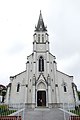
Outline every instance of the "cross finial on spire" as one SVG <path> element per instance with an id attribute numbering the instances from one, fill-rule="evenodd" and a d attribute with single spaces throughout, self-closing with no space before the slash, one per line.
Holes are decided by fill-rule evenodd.
<path id="1" fill-rule="evenodd" d="M 40 13 L 41 15 L 41 11 L 40 9 Z"/>
<path id="2" fill-rule="evenodd" d="M 42 14 L 40 9 L 40 14 L 39 18 L 42 19 Z"/>

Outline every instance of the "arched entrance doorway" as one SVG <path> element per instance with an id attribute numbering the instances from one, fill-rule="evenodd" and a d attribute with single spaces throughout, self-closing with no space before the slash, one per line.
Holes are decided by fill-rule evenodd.
<path id="1" fill-rule="evenodd" d="M 46 91 L 37 91 L 37 106 L 46 106 Z"/>

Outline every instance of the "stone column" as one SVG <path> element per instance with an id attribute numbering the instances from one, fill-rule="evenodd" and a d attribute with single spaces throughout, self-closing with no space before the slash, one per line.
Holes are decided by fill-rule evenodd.
<path id="1" fill-rule="evenodd" d="M 25 91 L 25 103 L 28 103 L 28 85 L 26 83 L 26 85 L 25 88 L 26 86 Z"/>
<path id="2" fill-rule="evenodd" d="M 51 102 L 51 87 L 52 86 L 48 85 L 48 98 L 50 104 Z"/>
<path id="3" fill-rule="evenodd" d="M 34 55 L 33 58 L 33 74 L 37 73 L 36 72 L 36 41 L 34 41 L 33 48 Z"/>
<path id="4" fill-rule="evenodd" d="M 9 96 L 10 92 L 10 87 L 8 85 L 6 96 L 5 103 L 8 104 L 10 103 L 10 94 Z"/>
<path id="5" fill-rule="evenodd" d="M 36 51 L 36 41 L 34 41 L 33 44 L 33 52 Z"/>
<path id="6" fill-rule="evenodd" d="M 33 84 L 32 89 L 32 108 L 35 108 L 35 86 Z"/>
<path id="7" fill-rule="evenodd" d="M 51 98 L 51 80 L 49 74 L 48 76 L 48 103 L 50 108 L 51 106 L 52 101 Z"/>
<path id="8" fill-rule="evenodd" d="M 47 76 L 49 73 L 49 52 L 47 52 L 47 60 L 46 58 L 47 62 Z"/>
<path id="9" fill-rule="evenodd" d="M 57 85 L 56 88 L 56 98 L 58 104 L 59 102 L 59 95 L 58 84 L 55 85 Z"/>
<path id="10" fill-rule="evenodd" d="M 28 103 L 28 86 L 29 74 L 29 62 L 28 60 L 26 66 L 27 72 L 26 76 L 25 89 L 25 103 Z"/>
<path id="11" fill-rule="evenodd" d="M 32 84 L 32 108 L 36 107 L 35 106 L 35 99 L 36 97 L 35 94 L 36 96 L 35 91 L 35 81 L 36 79 L 34 74 Z"/>
<path id="12" fill-rule="evenodd" d="M 36 96 L 35 100 L 36 98 L 36 108 L 37 106 L 37 89 L 35 87 L 35 94 L 36 92 L 35 98 Z"/>
<path id="13" fill-rule="evenodd" d="M 49 51 L 49 43 L 50 42 L 46 41 L 46 51 Z"/>
<path id="14" fill-rule="evenodd" d="M 33 63 L 33 74 L 36 74 L 36 52 L 34 52 L 34 56 Z"/>
<path id="15" fill-rule="evenodd" d="M 27 81 L 26 82 L 28 81 L 29 73 L 29 61 L 27 61 L 26 67 L 27 73 L 26 77 Z"/>
<path id="16" fill-rule="evenodd" d="M 55 60 L 54 59 L 53 64 L 54 75 L 55 87 L 55 102 L 58 103 L 59 103 L 59 94 L 58 83 L 57 74 L 56 76 L 57 65 L 55 64 L 57 64 Z"/>
<path id="17" fill-rule="evenodd" d="M 48 87 L 46 90 L 46 107 L 48 107 Z"/>

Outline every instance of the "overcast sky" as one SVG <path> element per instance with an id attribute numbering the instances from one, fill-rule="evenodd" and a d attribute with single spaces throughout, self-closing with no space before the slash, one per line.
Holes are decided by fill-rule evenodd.
<path id="1" fill-rule="evenodd" d="M 50 47 L 50 52 L 54 55 L 56 56 L 57 68 L 61 71 L 67 74 L 74 76 L 74 81 L 78 87 L 79 91 L 80 89 L 80 0 L 0 0 L 0 84 L 7 85 L 10 81 L 9 82 L 9 77 L 15 75 L 20 72 L 25 71 L 26 67 L 27 56 L 33 52 L 33 45 L 32 45 L 35 26 L 37 24 L 39 16 L 40 10 L 42 11 L 42 14 L 44 22 L 47 27 L 49 35 Z"/>

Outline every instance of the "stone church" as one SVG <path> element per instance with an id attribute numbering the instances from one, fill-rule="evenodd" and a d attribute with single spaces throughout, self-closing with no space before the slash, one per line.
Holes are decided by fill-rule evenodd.
<path id="1" fill-rule="evenodd" d="M 6 98 L 5 102 L 9 104 L 26 103 L 24 104 L 28 106 L 27 107 L 35 108 L 36 107 L 47 107 L 51 108 L 56 106 L 60 107 L 61 104 L 66 103 L 71 103 L 75 105 L 76 101 L 78 101 L 77 91 L 76 86 L 73 82 L 73 76 L 68 75 L 58 70 L 57 69 L 56 57 L 52 54 L 50 53 L 49 46 L 49 36 L 47 31 L 47 27 L 45 26 L 41 12 L 40 10 L 40 12 L 39 19 L 36 27 L 35 28 L 33 38 L 33 53 L 28 56 L 27 59 L 26 66 L 26 70 L 20 73 L 13 76 L 10 76 L 10 82 L 7 87 L 7 91 Z"/>

